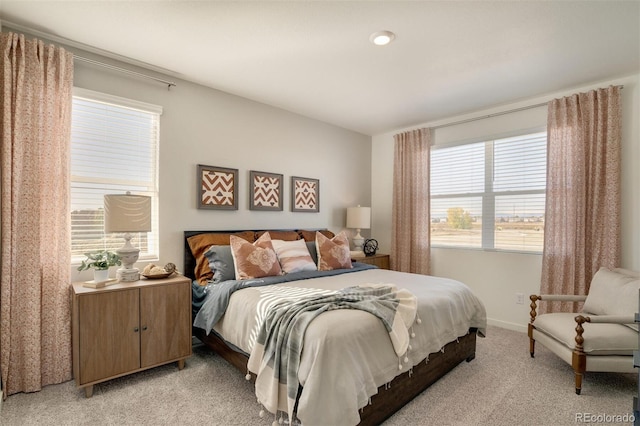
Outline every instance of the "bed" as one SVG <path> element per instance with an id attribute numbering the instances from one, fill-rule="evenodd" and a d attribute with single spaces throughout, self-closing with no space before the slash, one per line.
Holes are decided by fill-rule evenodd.
<path id="1" fill-rule="evenodd" d="M 475 359 L 476 335 L 483 336 L 486 326 L 486 314 L 482 304 L 464 284 L 448 279 L 383 270 L 356 263 L 353 270 L 337 271 L 325 276 L 307 278 L 303 272 L 301 278 L 272 284 L 268 282 L 237 290 L 230 295 L 225 313 L 211 328 L 203 323 L 203 288 L 198 282 L 202 274 L 202 253 L 188 243 L 196 239 L 213 237 L 222 246 L 230 234 L 242 235 L 249 243 L 265 231 L 185 231 L 184 271 L 194 282 L 194 301 L 199 300 L 193 311 L 199 326 L 193 328 L 194 335 L 243 373 L 255 379 L 255 374 L 248 374 L 248 364 L 251 350 L 255 344 L 256 324 L 261 317 L 254 312 L 264 301 L 279 293 L 332 292 L 351 286 L 388 283 L 407 289 L 417 297 L 417 317 L 420 324 L 413 323 L 409 332 L 415 335 L 404 358 L 398 358 L 380 320 L 367 312 L 349 309 L 324 312 L 310 323 L 305 335 L 299 370 L 300 386 L 296 403 L 296 413 L 302 424 L 379 424 L 460 363 Z M 272 231 L 272 239 L 304 239 L 312 253 L 314 231 Z M 323 230 L 323 234 L 331 236 L 332 232 Z M 289 274 L 292 279 L 299 275 Z"/>

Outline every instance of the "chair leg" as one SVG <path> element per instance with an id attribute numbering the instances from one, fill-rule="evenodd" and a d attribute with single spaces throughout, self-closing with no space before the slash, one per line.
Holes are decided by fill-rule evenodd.
<path id="1" fill-rule="evenodd" d="M 583 377 L 582 373 L 575 372 L 575 391 L 577 395 L 580 395 L 581 393 L 582 375 Z"/>
<path id="2" fill-rule="evenodd" d="M 530 349 L 530 355 L 533 359 L 534 358 L 535 346 L 535 341 L 534 339 L 530 337 L 529 347 Z"/>
<path id="3" fill-rule="evenodd" d="M 580 395 L 583 375 L 586 370 L 586 355 L 583 351 L 581 346 L 575 348 L 572 355 L 572 367 L 575 373 L 575 390 L 577 395 Z"/>
<path id="4" fill-rule="evenodd" d="M 533 324 L 529 322 L 528 327 L 528 334 L 530 341 L 529 343 L 530 355 L 533 359 L 534 356 L 535 348 L 535 341 L 533 338 Z"/>

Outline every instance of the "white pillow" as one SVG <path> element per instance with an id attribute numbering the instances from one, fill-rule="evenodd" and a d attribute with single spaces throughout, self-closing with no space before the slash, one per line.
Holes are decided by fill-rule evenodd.
<path id="1" fill-rule="evenodd" d="M 317 270 L 316 266 L 311 256 L 304 240 L 287 241 L 279 240 L 273 240 L 271 241 L 281 266 L 284 273 L 290 273 Z"/>

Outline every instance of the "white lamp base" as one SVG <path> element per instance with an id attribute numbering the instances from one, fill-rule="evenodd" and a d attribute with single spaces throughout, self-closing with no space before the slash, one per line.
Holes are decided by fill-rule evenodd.
<path id="1" fill-rule="evenodd" d="M 350 251 L 350 255 L 352 259 L 363 258 L 365 257 L 365 255 L 363 251 L 361 251 L 355 250 L 357 251 Z"/>
<path id="2" fill-rule="evenodd" d="M 124 234 L 125 241 L 125 245 L 116 251 L 122 263 L 122 267 L 116 271 L 116 277 L 120 282 L 127 282 L 138 281 L 140 278 L 139 269 L 132 266 L 138 259 L 140 250 L 132 246 L 130 241 L 133 236 L 129 233 Z"/>
<path id="3" fill-rule="evenodd" d="M 363 251 L 364 238 L 360 234 L 361 229 L 357 229 L 357 233 L 352 239 L 354 246 L 354 251 Z"/>
<path id="4" fill-rule="evenodd" d="M 121 282 L 130 282 L 137 281 L 140 279 L 139 268 L 131 268 L 129 269 L 121 268 L 116 271 L 116 278 Z"/>

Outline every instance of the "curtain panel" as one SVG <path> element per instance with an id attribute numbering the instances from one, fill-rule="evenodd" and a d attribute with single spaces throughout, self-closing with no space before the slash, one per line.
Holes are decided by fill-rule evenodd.
<path id="1" fill-rule="evenodd" d="M 13 33 L 0 33 L 0 46 L 2 53 L 0 88 L 2 99 L 0 106 L 1 172 L 0 206 L 1 215 L 0 336 L 0 368 L 4 397 L 13 393 L 38 391 L 44 385 L 63 382 L 72 378 L 69 282 L 70 246 L 69 177 L 71 108 L 73 79 L 73 55 L 63 49 Z"/>
<path id="2" fill-rule="evenodd" d="M 391 257 L 391 268 L 398 271 L 425 274 L 430 274 L 430 156 L 431 132 L 429 128 L 424 128 L 394 135 L 395 148 L 394 155 Z"/>
<path id="3" fill-rule="evenodd" d="M 601 266 L 613 268 L 619 266 L 621 251 L 620 230 L 621 200 L 621 88 L 613 86 L 550 101 L 548 107 L 548 146 L 545 233 L 542 267 L 541 294 L 587 294 L 592 277 Z M 577 312 L 581 304 L 570 302 L 551 302 L 542 305 L 546 312 Z"/>

